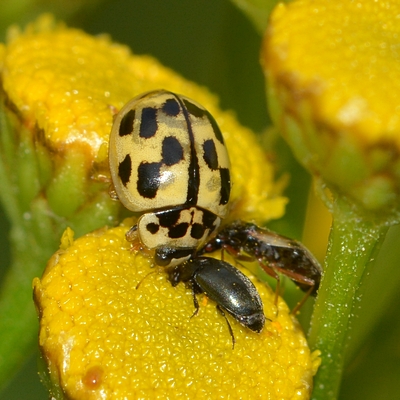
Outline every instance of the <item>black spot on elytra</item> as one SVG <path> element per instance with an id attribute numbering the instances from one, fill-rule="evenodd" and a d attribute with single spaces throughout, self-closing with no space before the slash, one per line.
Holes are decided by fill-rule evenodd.
<path id="1" fill-rule="evenodd" d="M 177 138 L 173 136 L 169 136 L 164 138 L 162 145 L 162 161 L 165 165 L 170 166 L 174 165 L 178 163 L 183 160 L 184 156 L 184 152 L 182 146 Z"/>
<path id="2" fill-rule="evenodd" d="M 148 231 L 152 234 L 154 235 L 155 234 L 159 231 L 160 227 L 158 224 L 154 223 L 150 223 L 146 225 L 146 227 L 147 231 Z"/>
<path id="3" fill-rule="evenodd" d="M 220 143 L 224 144 L 224 140 L 221 132 L 219 128 L 217 123 L 214 118 L 206 109 L 198 107 L 198 106 L 191 102 L 185 99 L 183 101 L 189 113 L 198 118 L 201 118 L 205 116 L 207 117 L 212 127 L 215 136 Z"/>
<path id="4" fill-rule="evenodd" d="M 203 236 L 205 231 L 205 227 L 201 224 L 197 223 L 193 223 L 190 234 L 191 234 L 191 237 L 195 239 L 201 239 Z"/>
<path id="5" fill-rule="evenodd" d="M 138 168 L 138 175 L 137 188 L 138 192 L 142 197 L 149 198 L 155 198 L 160 184 L 160 173 L 161 163 L 141 163 Z"/>
<path id="6" fill-rule="evenodd" d="M 204 160 L 208 166 L 211 170 L 217 170 L 218 168 L 218 157 L 214 141 L 211 139 L 207 140 L 203 143 L 203 156 Z"/>
<path id="7" fill-rule="evenodd" d="M 187 232 L 189 225 L 188 223 L 181 223 L 177 225 L 169 228 L 168 235 L 170 238 L 175 239 L 181 238 L 185 236 Z"/>
<path id="8" fill-rule="evenodd" d="M 162 227 L 166 227 L 168 228 L 174 226 L 178 221 L 180 217 L 181 211 L 182 210 L 168 210 L 168 211 L 156 213 L 159 220 L 159 222 Z"/>
<path id="9" fill-rule="evenodd" d="M 122 137 L 131 134 L 133 131 L 133 123 L 135 119 L 135 110 L 130 110 L 129 112 L 125 114 L 121 120 L 119 128 L 119 136 Z"/>
<path id="10" fill-rule="evenodd" d="M 143 138 L 149 138 L 153 137 L 156 133 L 158 128 L 157 117 L 157 110 L 154 108 L 148 107 L 142 109 L 141 120 L 139 132 L 139 136 Z"/>
<path id="11" fill-rule="evenodd" d="M 203 210 L 203 216 L 202 220 L 203 226 L 207 229 L 211 229 L 212 231 L 215 227 L 215 222 L 217 218 L 217 216 L 211 212 L 207 211 L 208 210 Z"/>
<path id="12" fill-rule="evenodd" d="M 193 254 L 194 250 L 189 248 L 190 249 L 176 249 L 169 247 L 162 246 L 156 249 L 154 259 L 157 265 L 162 266 L 168 266 L 173 259 L 178 259 L 176 260 L 187 258 Z M 179 283 L 175 281 L 171 282 L 174 287 Z"/>
<path id="13" fill-rule="evenodd" d="M 124 186 L 126 186 L 130 179 L 132 167 L 131 160 L 131 158 L 129 154 L 127 154 L 124 160 L 119 164 L 118 169 L 118 175 L 122 182 Z"/>
<path id="14" fill-rule="evenodd" d="M 202 108 L 199 107 L 193 103 L 186 99 L 183 99 L 183 102 L 186 108 L 190 114 L 198 118 L 200 118 L 204 116 L 206 112 L 206 110 Z"/>
<path id="15" fill-rule="evenodd" d="M 176 99 L 172 98 L 167 100 L 166 100 L 162 107 L 162 111 L 168 116 L 177 116 L 180 112 L 180 108 L 179 104 Z"/>
<path id="16" fill-rule="evenodd" d="M 225 168 L 220 168 L 221 187 L 220 198 L 220 205 L 224 205 L 228 203 L 230 195 L 231 186 L 229 169 Z"/>
<path id="17" fill-rule="evenodd" d="M 222 144 L 224 144 L 224 140 L 222 134 L 218 125 L 213 116 L 207 111 L 206 112 L 206 113 L 210 123 L 211 123 L 214 134 L 218 141 Z"/>

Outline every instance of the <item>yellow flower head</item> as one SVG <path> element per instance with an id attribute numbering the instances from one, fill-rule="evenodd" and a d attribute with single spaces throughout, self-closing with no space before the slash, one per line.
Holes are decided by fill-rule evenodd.
<path id="1" fill-rule="evenodd" d="M 264 40 L 263 61 L 270 86 L 270 110 L 299 159 L 317 176 L 321 177 L 332 188 L 351 197 L 369 210 L 397 210 L 399 192 L 400 108 L 399 84 L 400 68 L 400 54 L 397 49 L 400 30 L 397 17 L 400 11 L 400 4 L 396 0 L 380 2 L 369 0 L 360 2 L 319 0 L 304 0 L 278 6 L 271 17 L 271 22 Z"/>
<path id="2" fill-rule="evenodd" d="M 107 175 L 107 146 L 114 115 L 130 99 L 146 91 L 164 89 L 188 96 L 204 106 L 216 119 L 224 137 L 231 158 L 232 190 L 231 198 L 232 210 L 231 217 L 264 221 L 282 216 L 286 200 L 280 196 L 273 182 L 273 170 L 252 132 L 239 124 L 232 113 L 221 111 L 216 98 L 205 89 L 184 79 L 159 63 L 152 57 L 133 55 L 127 47 L 114 43 L 106 36 L 90 36 L 77 29 L 67 28 L 61 24 L 57 25 L 48 17 L 44 17 L 23 32 L 11 32 L 8 45 L 3 49 L 2 76 L 5 92 L 26 124 L 38 128 L 40 135 L 36 136 L 47 148 L 52 150 L 52 159 L 58 161 L 55 169 L 60 171 L 49 185 L 47 191 L 49 199 L 60 214 L 66 213 L 62 199 L 78 196 L 88 186 L 93 184 L 93 168 Z M 67 186 L 76 188 L 74 195 L 69 196 L 60 187 L 71 168 L 75 171 L 74 176 L 86 176 L 86 178 Z"/>
<path id="3" fill-rule="evenodd" d="M 200 312 L 192 318 L 194 310 L 192 292 L 181 283 L 174 288 L 168 281 L 165 273 L 151 269 L 149 260 L 129 250 L 125 237 L 127 225 L 107 230 L 103 229 L 73 241 L 69 229 L 64 235 L 61 248 L 51 259 L 42 278 L 34 280 L 34 298 L 41 317 L 40 345 L 51 372 L 51 379 L 59 384 L 66 397 L 71 399 L 174 398 L 232 398 L 309 399 L 313 377 L 319 364 L 318 354 L 311 354 L 301 330 L 293 317 L 289 315 L 287 305 L 281 299 L 277 310 L 274 304 L 274 293 L 250 275 L 262 298 L 265 313 L 273 322 L 267 320 L 263 331 L 259 334 L 243 327 L 229 316 L 236 342 L 234 350 L 226 322 L 213 303 L 203 295 L 199 296 Z"/>
<path id="4" fill-rule="evenodd" d="M 40 346 L 50 373 L 52 396 L 60 398 L 81 399 L 116 398 L 205 398 L 231 396 L 243 398 L 265 397 L 291 399 L 308 399 L 310 394 L 312 379 L 319 362 L 317 355 L 311 355 L 303 334 L 281 300 L 276 314 L 273 293 L 262 284 L 255 282 L 264 304 L 264 313 L 270 318 L 261 334 L 254 333 L 229 317 L 236 341 L 234 351 L 226 322 L 206 296 L 200 296 L 200 315 L 191 318 L 194 311 L 192 293 L 181 284 L 174 288 L 167 280 L 165 273 L 153 273 L 150 262 L 139 253 L 131 252 L 124 236 L 130 224 L 111 229 L 103 228 L 73 241 L 70 229 L 64 234 L 60 250 L 52 257 L 42 278 L 34 279 L 34 295 L 40 319 Z M 105 36 L 93 37 L 79 30 L 67 28 L 44 17 L 23 32 L 11 31 L 7 45 L 0 49 L 2 80 L 9 114 L 24 127 L 20 138 L 37 151 L 37 170 L 41 174 L 37 195 L 49 205 L 45 213 L 79 228 L 79 236 L 90 230 L 89 218 L 99 225 L 99 212 L 110 225 L 119 215 L 108 203 L 107 146 L 114 114 L 130 99 L 149 90 L 166 89 L 192 98 L 207 108 L 217 121 L 224 136 L 231 161 L 232 194 L 229 218 L 255 219 L 263 221 L 281 216 L 285 202 L 272 180 L 272 168 L 252 132 L 239 124 L 232 113 L 220 111 L 216 98 L 205 89 L 185 80 L 150 57 L 132 55 L 128 48 L 114 43 Z"/>

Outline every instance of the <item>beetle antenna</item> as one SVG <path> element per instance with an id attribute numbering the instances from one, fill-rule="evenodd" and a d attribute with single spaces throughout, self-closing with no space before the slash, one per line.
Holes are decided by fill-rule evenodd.
<path id="1" fill-rule="evenodd" d="M 139 288 L 145 279 L 152 274 L 159 272 L 157 268 L 156 270 L 154 270 L 146 274 L 139 282 L 136 286 L 135 290 L 139 289 Z"/>

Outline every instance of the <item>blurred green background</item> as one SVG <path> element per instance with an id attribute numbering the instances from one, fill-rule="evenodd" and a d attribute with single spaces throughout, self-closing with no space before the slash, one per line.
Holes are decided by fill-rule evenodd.
<path id="1" fill-rule="evenodd" d="M 156 57 L 165 65 L 174 69 L 189 79 L 206 86 L 219 95 L 222 107 L 234 110 L 242 123 L 260 134 L 269 124 L 265 98 L 264 80 L 259 63 L 259 53 L 261 37 L 247 17 L 228 0 L 197 1 L 166 0 L 118 0 L 88 1 L 86 6 L 80 7 L 82 2 L 75 0 L 67 3 L 61 0 L 0 0 L 0 34 L 4 40 L 5 28 L 12 23 L 23 24 L 35 18 L 40 12 L 51 11 L 70 25 L 81 28 L 92 34 L 107 33 L 116 41 L 126 44 L 137 54 L 150 54 Z M 370 292 L 377 293 L 383 299 L 379 304 L 379 309 L 373 312 L 375 325 L 363 344 L 353 344 L 353 356 L 345 373 L 340 400 L 398 399 L 400 391 L 400 320 L 399 316 L 400 294 L 400 274 L 386 273 L 382 266 L 382 272 L 370 277 Z M 282 220 L 271 223 L 270 227 L 294 238 L 301 239 L 308 190 L 310 179 L 303 169 L 293 160 L 285 144 L 279 139 L 272 140 L 280 158 L 274 158 L 278 175 L 283 171 L 291 171 L 291 181 L 286 193 L 290 200 L 287 213 Z M 32 354 L 27 355 L 27 362 L 21 371 L 0 395 L 0 399 L 9 400 L 19 399 L 40 400 L 48 397 L 37 376 L 37 350 L 32 349 Z M 392 228 L 377 261 L 381 266 L 396 265 L 400 257 L 400 229 Z M 0 280 L 9 264 L 9 248 L 7 240 L 8 225 L 5 215 L 0 212 L 1 240 Z M 363 330 L 362 323 L 357 326 L 357 319 L 354 324 L 356 333 Z M 366 317 L 375 303 L 363 310 Z"/>

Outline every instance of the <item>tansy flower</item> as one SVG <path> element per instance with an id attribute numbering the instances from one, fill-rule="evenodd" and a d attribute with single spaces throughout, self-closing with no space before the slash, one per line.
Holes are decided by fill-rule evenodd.
<path id="1" fill-rule="evenodd" d="M 213 303 L 202 296 L 199 314 L 191 318 L 194 311 L 192 293 L 181 284 L 173 288 L 166 278 L 166 274 L 150 268 L 151 262 L 139 254 L 131 252 L 124 236 L 131 222 L 124 226 L 107 230 L 103 229 L 72 241 L 71 231 L 65 231 L 61 248 L 51 259 L 42 278 L 34 280 L 34 295 L 41 319 L 40 346 L 50 372 L 50 386 L 52 395 L 57 397 L 57 388 L 69 399 L 172 398 L 234 398 L 309 399 L 312 377 L 319 364 L 317 353 L 311 355 L 301 330 L 281 299 L 276 311 L 273 291 L 251 277 L 264 302 L 264 313 L 272 319 L 260 334 L 251 331 L 230 318 L 236 343 L 234 350 L 226 322 Z"/>
<path id="2" fill-rule="evenodd" d="M 400 141 L 399 79 L 400 69 L 400 56 L 398 50 L 398 1 L 379 1 L 319 1 L 297 1 L 289 6 L 281 4 L 275 9 L 265 36 L 262 58 L 268 80 L 269 105 L 272 116 L 300 161 L 315 175 L 320 177 L 334 190 L 351 197 L 368 210 L 386 212 L 390 209 L 398 212 L 399 178 L 398 172 Z"/>
<path id="3" fill-rule="evenodd" d="M 350 327 L 355 323 L 353 317 L 363 305 L 365 287 L 364 282 L 372 268 L 388 268 L 372 263 L 389 227 L 399 222 L 400 104 L 399 87 L 400 65 L 398 16 L 400 12 L 400 3 L 394 0 L 380 1 L 371 0 L 355 1 L 305 0 L 278 5 L 272 14 L 264 39 L 262 61 L 268 84 L 269 106 L 273 119 L 301 163 L 310 171 L 333 215 L 333 223 L 323 277 L 313 315 L 309 337 L 311 344 L 322 351 L 323 357 L 313 394 L 314 398 L 333 399 L 338 397 L 341 376 L 346 360 L 346 350 L 349 346 Z M 375 287 L 376 301 L 368 300 L 375 306 L 381 287 Z M 382 310 L 377 307 L 377 318 Z"/>
<path id="4" fill-rule="evenodd" d="M 151 263 L 141 255 L 130 251 L 124 236 L 127 226 L 110 229 L 100 227 L 115 224 L 126 211 L 116 202 L 111 201 L 108 194 L 109 180 L 107 146 L 113 115 L 131 98 L 143 92 L 163 88 L 193 98 L 207 108 L 216 119 L 224 136 L 231 160 L 232 190 L 229 218 L 263 221 L 282 216 L 285 201 L 272 179 L 272 169 L 252 132 L 238 124 L 232 113 L 219 110 L 216 98 L 205 89 L 185 80 L 150 57 L 135 56 L 126 47 L 114 43 L 106 36 L 94 37 L 54 22 L 45 16 L 22 32 L 11 29 L 7 45 L 1 48 L 2 97 L 10 127 L 4 134 L 10 146 L 3 149 L 11 185 L 21 200 L 13 210 L 16 224 L 22 224 L 25 236 L 18 237 L 21 243 L 34 243 L 40 258 L 30 247 L 21 249 L 26 258 L 31 254 L 31 274 L 40 275 L 46 257 L 56 250 L 55 243 L 65 226 L 71 226 L 80 238 L 73 241 L 67 229 L 61 248 L 51 259 L 42 278 L 34 279 L 35 299 L 40 318 L 40 346 L 51 377 L 50 390 L 53 396 L 73 399 L 172 396 L 195 397 L 240 393 L 243 398 L 269 393 L 272 398 L 309 398 L 311 379 L 318 365 L 318 357 L 310 354 L 302 333 L 282 302 L 276 317 L 271 290 L 256 282 L 265 306 L 265 313 L 272 319 L 261 334 L 255 334 L 231 320 L 237 345 L 233 351 L 225 321 L 205 297 L 198 316 L 190 318 L 193 313 L 192 294 L 181 284 L 173 288 L 163 273 L 148 275 L 137 290 L 136 286 L 151 270 Z M 34 331 L 30 323 L 22 333 L 30 339 Z M 15 160 L 12 153 L 19 147 L 23 148 Z M 9 334 L 20 345 L 16 330 Z M 20 283 L 20 290 L 26 290 L 25 281 Z"/>

